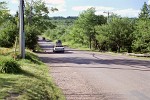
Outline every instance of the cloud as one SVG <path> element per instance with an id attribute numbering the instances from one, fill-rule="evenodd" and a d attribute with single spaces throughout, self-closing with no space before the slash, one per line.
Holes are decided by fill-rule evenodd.
<path id="1" fill-rule="evenodd" d="M 56 5 L 65 4 L 65 0 L 44 0 L 46 3 Z"/>
<path id="2" fill-rule="evenodd" d="M 129 9 L 115 10 L 110 11 L 109 10 L 110 14 L 115 14 L 119 15 L 123 17 L 138 17 L 138 16 L 140 12 L 140 10 L 136 10 L 131 8 Z M 105 14 L 104 11 L 98 11 L 97 10 L 96 15 L 102 15 L 107 16 L 106 12 Z"/>
<path id="3" fill-rule="evenodd" d="M 10 14 L 15 15 L 16 13 L 16 11 L 14 10 L 10 10 Z"/>
<path id="4" fill-rule="evenodd" d="M 150 5 L 150 0 L 148 0 L 148 3 L 146 4 Z"/>
<path id="5" fill-rule="evenodd" d="M 86 10 L 91 7 L 94 7 L 96 10 L 96 15 L 102 15 L 107 16 L 107 14 L 103 12 L 108 12 L 108 11 L 115 14 L 120 15 L 123 17 L 138 17 L 138 16 L 140 12 L 140 10 L 136 10 L 131 8 L 127 9 L 119 9 L 111 7 L 97 6 L 75 6 L 77 7 L 72 7 L 72 10 L 77 11 L 81 11 Z"/>
<path id="6" fill-rule="evenodd" d="M 58 9 L 58 11 L 54 13 L 65 12 L 66 10 L 66 4 L 65 0 L 43 0 L 47 5 L 49 8 L 54 7 Z"/>
<path id="7" fill-rule="evenodd" d="M 16 4 L 20 3 L 19 2 L 18 0 L 11 0 L 11 3 Z"/>
<path id="8" fill-rule="evenodd" d="M 108 10 L 106 11 L 111 10 L 113 10 L 115 8 L 109 7 L 97 6 L 75 6 L 77 7 L 73 7 L 71 8 L 75 11 L 80 11 L 87 10 L 89 8 L 93 7 L 97 10 L 104 10 L 102 11 Z"/>
<path id="9" fill-rule="evenodd" d="M 115 9 L 114 13 L 122 16 L 123 17 L 137 17 L 139 15 L 140 11 L 141 10 L 137 10 L 130 8 L 130 9 L 116 10 Z"/>

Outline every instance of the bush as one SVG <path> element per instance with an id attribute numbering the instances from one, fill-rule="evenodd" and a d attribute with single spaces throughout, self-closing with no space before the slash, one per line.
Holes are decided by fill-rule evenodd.
<path id="1" fill-rule="evenodd" d="M 38 39 L 39 32 L 37 28 L 34 26 L 26 26 L 25 29 L 26 29 L 25 32 L 26 37 L 25 38 L 25 43 L 26 47 L 32 50 L 34 50 L 36 47 Z"/>
<path id="2" fill-rule="evenodd" d="M 7 59 L 3 61 L 0 63 L 0 73 L 11 73 L 15 74 L 20 73 L 21 69 L 20 65 L 15 61 L 11 59 Z"/>
<path id="3" fill-rule="evenodd" d="M 16 36 L 18 36 L 19 31 L 17 27 L 17 25 L 16 25 L 10 21 L 9 21 L 5 23 L 4 23 L 2 28 L 1 26 L 0 33 L 0 47 L 12 47 L 14 45 Z"/>

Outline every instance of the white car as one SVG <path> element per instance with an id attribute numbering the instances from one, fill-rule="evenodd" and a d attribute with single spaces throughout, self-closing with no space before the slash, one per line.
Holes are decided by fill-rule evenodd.
<path id="1" fill-rule="evenodd" d="M 63 52 L 64 54 L 64 50 L 65 51 L 63 46 L 54 46 L 53 50 L 54 54 L 56 52 Z"/>

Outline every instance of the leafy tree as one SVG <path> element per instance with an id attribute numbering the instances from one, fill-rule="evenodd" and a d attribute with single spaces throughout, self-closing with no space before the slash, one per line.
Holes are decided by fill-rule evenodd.
<path id="1" fill-rule="evenodd" d="M 139 21 L 138 19 L 135 26 L 135 30 L 134 33 L 136 38 L 133 44 L 133 48 L 135 52 L 143 52 L 141 53 L 149 52 L 150 50 L 150 32 L 149 34 L 150 28 L 150 6 L 145 3 L 147 2 L 144 2 L 144 4 L 141 10 L 141 13 L 139 15 Z"/>
<path id="2" fill-rule="evenodd" d="M 19 31 L 16 24 L 15 25 L 12 21 L 8 21 L 2 24 L 3 27 L 1 27 L 0 32 L 0 46 L 5 47 L 12 47 L 15 41 L 16 36 L 18 36 L 18 31 Z"/>
<path id="3" fill-rule="evenodd" d="M 48 15 L 49 12 L 48 7 L 47 8 L 45 2 L 41 1 L 43 0 L 37 0 L 35 1 L 31 0 L 31 3 L 27 2 L 26 3 L 25 16 L 25 20 L 26 24 L 31 25 L 33 25 L 37 27 L 38 30 L 39 28 L 40 33 L 42 33 L 50 27 L 52 28 L 56 27 L 50 22 L 50 19 Z M 51 8 L 52 11 L 57 11 L 57 9 L 55 8 Z"/>
<path id="4" fill-rule="evenodd" d="M 142 19 L 146 19 L 150 18 L 149 14 L 150 16 L 150 11 L 149 7 L 145 1 L 144 4 L 139 15 L 139 18 Z"/>
<path id="5" fill-rule="evenodd" d="M 73 30 L 71 31 L 72 35 L 73 33 L 75 37 L 76 35 L 76 41 L 80 42 L 81 43 L 86 43 L 86 46 L 88 42 L 90 48 L 91 50 L 92 44 L 95 44 L 96 43 L 96 39 L 95 34 L 96 36 L 95 27 L 97 25 L 103 24 L 107 21 L 106 20 L 103 16 L 99 16 L 95 15 L 95 8 L 90 8 L 88 9 L 87 10 L 82 12 L 79 17 L 75 22 L 74 27 L 73 25 Z"/>
<path id="6" fill-rule="evenodd" d="M 0 2 L 0 25 L 6 21 L 9 17 L 10 15 L 8 10 L 6 6 L 6 2 Z"/>
<path id="7" fill-rule="evenodd" d="M 25 44 L 28 49 L 35 50 L 35 48 L 37 44 L 38 39 L 39 31 L 36 27 L 37 26 L 32 26 L 26 25 L 25 28 Z"/>
<path id="8" fill-rule="evenodd" d="M 115 51 L 117 50 L 119 53 L 121 49 L 127 49 L 128 52 L 131 52 L 131 49 L 132 43 L 134 39 L 133 31 L 134 31 L 133 25 L 132 21 L 127 18 L 116 18 L 112 20 L 111 23 L 109 23 L 110 30 L 109 35 L 109 39 L 111 40 L 110 45 L 112 46 L 112 50 Z"/>
<path id="9" fill-rule="evenodd" d="M 99 51 L 107 51 L 109 48 L 109 41 L 110 43 L 109 36 L 109 26 L 106 24 L 102 24 L 104 25 L 99 25 L 95 27 L 97 35 L 96 36 L 97 42 L 98 40 L 98 46 L 97 44 Z"/>
<path id="10" fill-rule="evenodd" d="M 54 28 L 56 29 L 49 29 L 45 31 L 45 35 L 51 39 L 52 40 L 57 40 L 61 38 L 65 32 L 65 27 L 60 26 L 58 27 Z"/>
<path id="11" fill-rule="evenodd" d="M 133 48 L 135 52 L 142 52 L 143 53 L 150 52 L 150 20 L 148 19 L 146 20 L 138 20 L 136 24 L 134 33 L 136 38 L 133 44 Z"/>
<path id="12" fill-rule="evenodd" d="M 18 32 L 17 25 L 15 24 L 14 17 L 9 14 L 9 11 L 6 6 L 6 2 L 0 2 L 0 46 L 3 47 L 12 47 L 14 42 L 15 42 L 15 37 L 19 35 L 17 34 Z"/>
<path id="13" fill-rule="evenodd" d="M 43 33 L 43 32 L 49 28 L 55 28 L 56 26 L 51 23 L 50 18 L 48 15 L 49 11 L 48 7 L 46 6 L 45 2 L 44 2 L 41 0 L 35 0 L 37 1 L 31 0 L 31 3 L 27 1 L 25 5 L 26 9 L 25 10 L 25 25 L 26 23 L 25 32 L 26 37 L 25 40 L 26 38 L 25 44 L 26 42 L 26 47 L 32 50 L 35 50 L 36 44 L 37 44 L 38 36 L 39 35 Z M 51 8 L 52 11 L 56 11 L 58 9 L 54 8 Z"/>

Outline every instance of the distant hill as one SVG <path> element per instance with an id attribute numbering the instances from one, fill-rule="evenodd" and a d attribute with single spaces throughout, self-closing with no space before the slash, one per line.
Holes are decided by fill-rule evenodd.
<path id="1" fill-rule="evenodd" d="M 56 16 L 54 17 L 49 17 L 53 20 L 60 20 L 71 19 L 75 20 L 79 17 L 75 16 L 71 16 L 65 17 L 60 16 Z"/>
<path id="2" fill-rule="evenodd" d="M 77 20 L 78 17 L 76 16 L 69 16 L 67 17 L 58 16 L 54 17 L 50 17 L 52 23 L 57 26 L 69 26 L 73 24 L 75 20 Z"/>

